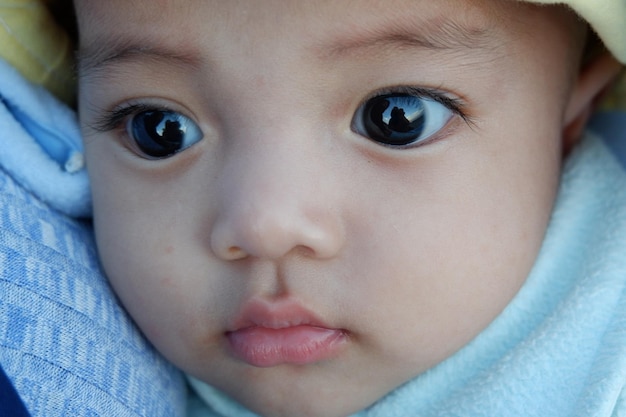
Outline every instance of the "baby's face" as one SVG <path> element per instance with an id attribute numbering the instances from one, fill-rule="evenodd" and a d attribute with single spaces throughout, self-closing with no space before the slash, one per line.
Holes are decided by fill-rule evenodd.
<path id="1" fill-rule="evenodd" d="M 175 364 L 266 416 L 341 416 L 360 410 L 455 352 L 477 335 L 501 312 L 523 283 L 537 255 L 548 222 L 558 182 L 564 114 L 570 96 L 573 61 L 569 31 L 576 19 L 555 9 L 539 9 L 510 2 L 403 0 L 375 1 L 333 1 L 81 0 L 77 2 L 81 33 L 80 110 L 93 189 L 97 237 L 103 263 L 114 289 L 147 337 Z"/>

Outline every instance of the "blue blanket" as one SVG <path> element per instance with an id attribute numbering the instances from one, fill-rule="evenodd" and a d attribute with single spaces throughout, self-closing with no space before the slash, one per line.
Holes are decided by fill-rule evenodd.
<path id="1" fill-rule="evenodd" d="M 0 416 L 18 416 L 8 404 L 17 405 L 11 384 L 33 417 L 102 416 L 128 417 L 163 416 L 180 417 L 185 414 L 186 386 L 179 372 L 161 357 L 142 336 L 118 303 L 100 270 L 91 225 L 75 217 L 89 216 L 90 206 L 87 176 L 82 163 L 80 138 L 75 113 L 39 87 L 28 83 L 12 68 L 0 60 L 0 239 L 0 365 L 8 378 L 0 389 Z"/>

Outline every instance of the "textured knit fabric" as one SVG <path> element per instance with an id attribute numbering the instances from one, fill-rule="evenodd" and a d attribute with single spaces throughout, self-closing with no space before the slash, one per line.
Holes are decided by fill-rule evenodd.
<path id="1" fill-rule="evenodd" d="M 0 269 L 0 365 L 33 417 L 101 416 L 105 417 L 176 417 L 184 415 L 186 387 L 180 373 L 161 357 L 141 335 L 119 304 L 100 270 L 91 225 L 71 217 L 65 213 L 84 214 L 89 206 L 89 190 L 84 169 L 68 170 L 47 152 L 57 144 L 74 146 L 78 128 L 75 115 L 41 88 L 20 80 L 17 74 L 0 65 Z M 13 84 L 7 83 L 5 76 L 12 77 Z M 38 107 L 35 98 L 40 98 L 42 107 Z M 46 148 L 40 144 L 49 139 Z"/>
<path id="2" fill-rule="evenodd" d="M 391 393 L 369 409 L 357 414 L 358 417 L 452 417 L 611 417 L 626 416 L 626 246 L 626 154 L 617 157 L 611 150 L 619 150 L 626 141 L 626 114 L 602 115 L 592 123 L 592 128 L 603 133 L 607 142 L 591 133 L 569 159 L 563 174 L 562 186 L 545 241 L 535 266 L 523 288 L 500 316 L 470 344 L 444 362 Z M 191 398 L 189 415 L 193 417 L 251 417 L 255 415 L 206 385 L 192 381 L 204 403 L 198 398 Z"/>

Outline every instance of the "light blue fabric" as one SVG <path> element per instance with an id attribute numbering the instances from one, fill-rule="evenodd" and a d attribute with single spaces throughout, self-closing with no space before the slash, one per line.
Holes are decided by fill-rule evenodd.
<path id="1" fill-rule="evenodd" d="M 64 214 L 86 215 L 90 206 L 88 184 L 84 170 L 71 173 L 51 158 L 33 135 L 46 131 L 55 133 L 45 139 L 58 138 L 76 152 L 78 126 L 73 112 L 52 98 L 46 91 L 27 83 L 7 66 L 0 63 L 0 199 L 0 364 L 12 382 L 33 417 L 113 417 L 180 417 L 185 414 L 186 384 L 180 373 L 160 356 L 142 336 L 120 306 L 100 270 L 91 225 Z M 42 160 L 47 162 L 42 166 L 36 165 Z M 16 118 L 16 108 L 22 113 Z"/>
<path id="2" fill-rule="evenodd" d="M 616 157 L 620 162 L 626 171 L 626 113 L 615 110 L 600 113 L 594 116 L 589 125 L 589 129 L 592 131 L 598 131 L 602 132 L 606 143 Z"/>
<path id="3" fill-rule="evenodd" d="M 59 101 L 41 86 L 31 84 L 21 76 L 19 72 L 0 58 L 0 165 L 25 188 L 31 190 L 36 197 L 48 203 L 55 209 L 72 216 L 89 216 L 91 211 L 91 201 L 87 173 L 84 167 L 80 132 L 75 112 Z"/>
<path id="4" fill-rule="evenodd" d="M 520 292 L 500 316 L 472 342 L 452 357 L 396 390 L 368 409 L 354 415 L 360 417 L 400 417 L 409 416 L 432 417 L 610 417 L 626 416 L 626 236 L 626 172 L 610 149 L 617 149 L 613 140 L 626 140 L 626 119 L 622 114 L 615 137 L 606 142 L 591 133 L 567 161 L 558 200 L 549 229 L 536 265 Z M 204 403 L 196 396 L 190 403 L 189 417 L 247 417 L 252 415 L 212 388 L 193 381 Z"/>

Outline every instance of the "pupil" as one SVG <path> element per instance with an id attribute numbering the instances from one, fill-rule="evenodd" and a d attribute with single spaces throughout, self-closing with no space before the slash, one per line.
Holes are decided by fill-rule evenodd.
<path id="1" fill-rule="evenodd" d="M 411 143 L 418 139 L 423 132 L 425 117 L 424 118 L 425 107 L 422 101 L 417 97 L 410 95 L 395 94 L 393 95 L 384 95 L 373 99 L 366 104 L 365 113 L 365 128 L 368 134 L 375 140 L 386 144 L 395 145 L 406 145 Z"/>
<path id="2" fill-rule="evenodd" d="M 142 152 L 154 157 L 162 157 L 170 155 L 181 149 L 183 143 L 185 131 L 177 115 L 167 112 L 157 111 L 145 112 L 137 115 L 133 121 L 133 133 L 138 146 Z"/>

